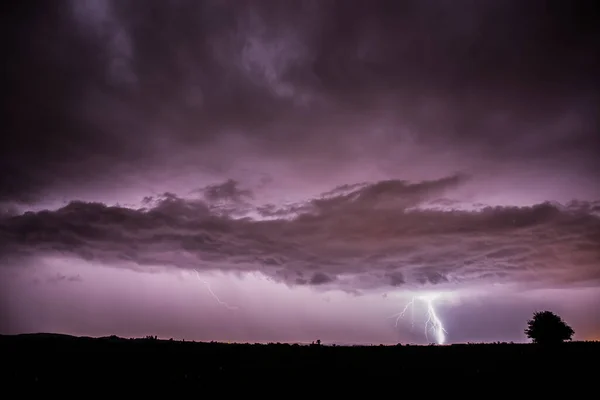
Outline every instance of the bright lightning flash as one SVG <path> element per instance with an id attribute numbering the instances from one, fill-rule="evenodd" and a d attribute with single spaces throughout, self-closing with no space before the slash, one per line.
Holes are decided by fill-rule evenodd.
<path id="1" fill-rule="evenodd" d="M 437 344 L 444 344 L 446 340 L 446 336 L 447 332 L 443 326 L 442 322 L 438 316 L 433 303 L 438 296 L 439 295 L 423 295 L 414 297 L 407 303 L 401 312 L 393 315 L 389 318 L 396 318 L 395 326 L 397 327 L 400 319 L 404 317 L 409 308 L 411 309 L 412 318 L 411 319 L 411 326 L 414 326 L 414 313 L 415 301 L 418 300 L 422 301 L 426 305 L 426 310 L 427 319 L 425 323 L 425 336 L 428 341 L 429 339 L 429 332 L 432 332 L 436 340 Z"/>
<path id="2" fill-rule="evenodd" d="M 195 272 L 197 277 L 202 283 L 206 285 L 208 291 L 213 298 L 221 305 L 230 310 L 238 310 L 238 307 L 230 305 L 228 303 L 221 301 L 217 295 L 213 292 L 209 283 L 209 282 L 203 280 L 200 275 L 198 271 L 194 269 Z"/>

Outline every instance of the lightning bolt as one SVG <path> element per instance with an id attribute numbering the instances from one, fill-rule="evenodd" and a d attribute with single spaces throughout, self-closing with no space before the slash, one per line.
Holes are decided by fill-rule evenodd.
<path id="1" fill-rule="evenodd" d="M 426 339 L 429 341 L 429 332 L 432 332 L 438 344 L 443 344 L 446 340 L 446 336 L 447 332 L 444 327 L 442 322 L 438 316 L 434 306 L 433 302 L 437 296 L 430 295 L 428 296 L 423 296 L 413 297 L 405 306 L 402 311 L 389 317 L 391 318 L 395 318 L 395 327 L 397 327 L 399 322 L 406 314 L 410 307 L 412 316 L 411 321 L 411 331 L 414 326 L 414 309 L 416 300 L 422 301 L 426 307 L 426 313 L 427 319 L 425 323 L 424 331 Z"/>
<path id="2" fill-rule="evenodd" d="M 415 298 L 413 297 L 410 302 L 407 303 L 401 312 L 397 313 L 390 317 L 391 318 L 396 318 L 395 323 L 395 327 L 398 327 L 398 322 L 399 324 L 400 319 L 404 317 L 410 306 L 411 310 L 411 331 L 414 327 L 414 308 Z"/>
<path id="3" fill-rule="evenodd" d="M 219 304 L 230 310 L 238 310 L 238 307 L 230 305 L 228 303 L 221 301 L 217 295 L 213 292 L 209 282 L 203 280 L 200 275 L 198 271 L 194 269 L 195 272 L 198 279 L 199 280 L 206 286 L 208 291 L 211 295 L 217 302 Z"/>

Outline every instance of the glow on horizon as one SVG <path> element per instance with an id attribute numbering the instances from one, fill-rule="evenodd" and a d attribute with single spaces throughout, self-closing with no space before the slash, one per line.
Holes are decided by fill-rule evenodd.
<path id="1" fill-rule="evenodd" d="M 159 267 L 149 268 L 133 265 L 111 266 L 96 262 L 60 257 L 43 257 L 36 264 L 16 266 L 0 270 L 0 280 L 7 286 L 2 295 L 13 307 L 6 317 L 5 333 L 52 332 L 88 336 L 144 337 L 149 334 L 188 340 L 264 343 L 274 342 L 309 343 L 318 339 L 325 343 L 356 345 L 409 343 L 426 344 L 429 339 L 438 344 L 495 341 L 527 342 L 522 326 L 533 311 L 542 307 L 556 311 L 575 329 L 578 340 L 597 338 L 598 319 L 579 311 L 597 304 L 600 293 L 597 288 L 525 290 L 521 285 L 459 285 L 395 288 L 389 292 L 371 288 L 357 294 L 340 288 L 351 287 L 352 279 L 338 287 L 290 286 L 258 271 L 223 272 L 199 269 L 200 281 L 193 270 Z M 232 312 L 214 297 L 203 282 L 207 282 L 218 299 L 239 309 Z M 398 304 L 407 305 L 403 323 L 398 314 Z M 394 312 L 398 323 L 386 323 Z M 411 330 L 411 310 L 414 314 L 414 330 Z"/>

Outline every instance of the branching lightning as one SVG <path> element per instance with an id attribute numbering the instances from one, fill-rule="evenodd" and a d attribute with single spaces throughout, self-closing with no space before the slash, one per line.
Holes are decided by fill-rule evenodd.
<path id="1" fill-rule="evenodd" d="M 390 317 L 391 318 L 395 318 L 395 326 L 397 327 L 401 318 L 404 318 L 409 308 L 411 309 L 411 327 L 414 327 L 414 309 L 416 300 L 422 301 L 426 307 L 426 313 L 427 319 L 426 319 L 424 331 L 426 339 L 429 340 L 429 332 L 432 332 L 438 345 L 445 343 L 447 332 L 444 327 L 442 322 L 438 316 L 433 303 L 437 296 L 433 295 L 425 295 L 423 296 L 413 297 L 405 306 L 402 311 Z"/>
<path id="2" fill-rule="evenodd" d="M 203 280 L 200 275 L 198 271 L 194 269 L 195 272 L 197 277 L 202 283 L 206 285 L 207 289 L 210 294 L 217 302 L 219 304 L 230 310 L 238 310 L 238 307 L 230 305 L 227 303 L 220 300 L 219 298 L 212 290 L 209 282 Z"/>

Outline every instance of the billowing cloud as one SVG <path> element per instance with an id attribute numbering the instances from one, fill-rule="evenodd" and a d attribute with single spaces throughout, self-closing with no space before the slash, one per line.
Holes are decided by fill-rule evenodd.
<path id="1" fill-rule="evenodd" d="M 597 12 L 593 2 L 502 1 L 498 2 L 449 1 L 300 1 L 296 2 L 196 0 L 169 1 L 60 0 L 10 8 L 12 23 L 3 24 L 4 58 L 10 61 L 0 79 L 9 106 L 3 108 L 3 136 L 0 148 L 0 202 L 37 203 L 51 196 L 72 199 L 93 191 L 114 194 L 131 187 L 183 193 L 195 188 L 181 184 L 177 190 L 163 186 L 179 184 L 185 173 L 198 180 L 238 179 L 247 172 L 265 173 L 300 186 L 333 186 L 347 182 L 404 177 L 420 181 L 458 170 L 490 176 L 512 188 L 517 176 L 540 187 L 568 186 L 578 191 L 591 192 L 589 181 L 598 168 L 598 43 Z"/>
<path id="2" fill-rule="evenodd" d="M 1 248 L 3 256 L 22 257 L 63 254 L 114 265 L 161 266 L 186 269 L 236 271 L 259 271 L 275 279 L 293 285 L 311 285 L 352 290 L 478 282 L 522 282 L 545 285 L 564 285 L 596 282 L 600 277 L 600 219 L 597 213 L 598 203 L 579 202 L 563 205 L 548 202 L 528 207 L 486 207 L 474 210 L 426 208 L 423 204 L 443 196 L 445 191 L 461 184 L 466 178 L 461 175 L 441 179 L 414 183 L 398 180 L 346 186 L 281 211 L 280 217 L 263 220 L 251 217 L 235 217 L 211 209 L 205 198 L 182 198 L 169 193 L 155 200 L 149 208 L 133 209 L 96 203 L 73 202 L 55 211 L 28 212 L 22 215 L 3 217 L 0 224 Z M 226 197 L 235 197 L 236 191 L 229 190 Z M 231 182 L 225 182 L 222 188 L 232 188 Z"/>
<path id="3" fill-rule="evenodd" d="M 202 190 L 207 201 L 212 202 L 231 201 L 236 203 L 240 203 L 245 199 L 252 198 L 252 191 L 239 188 L 239 183 L 231 179 L 221 184 L 211 185 Z"/>
<path id="4" fill-rule="evenodd" d="M 51 283 L 72 282 L 81 282 L 82 278 L 78 275 L 72 275 L 68 276 L 63 274 L 58 273 L 55 275 L 47 278 L 47 282 Z"/>

